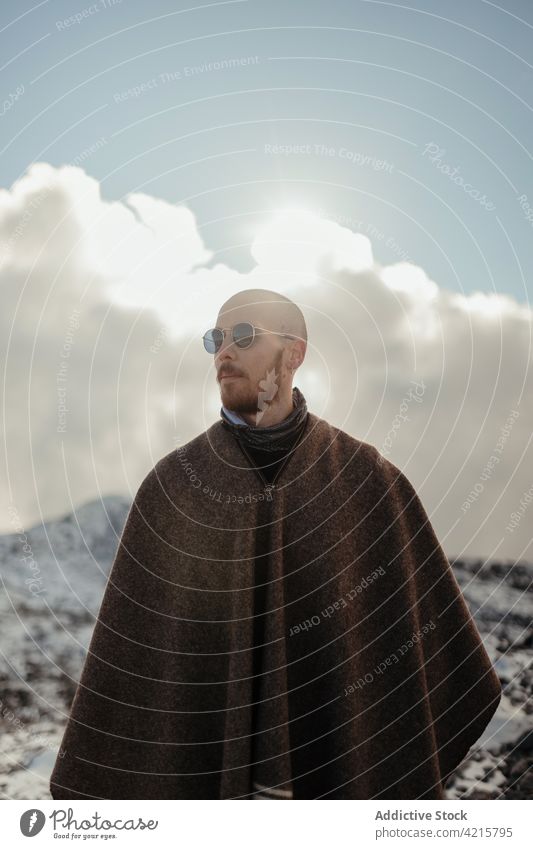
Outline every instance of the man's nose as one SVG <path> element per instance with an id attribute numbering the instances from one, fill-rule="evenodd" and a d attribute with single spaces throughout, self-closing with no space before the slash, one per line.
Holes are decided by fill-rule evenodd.
<path id="1" fill-rule="evenodd" d="M 225 334 L 225 336 L 221 347 L 215 356 L 215 363 L 216 365 L 226 359 L 231 360 L 235 360 L 235 344 L 233 341 L 231 334 Z"/>

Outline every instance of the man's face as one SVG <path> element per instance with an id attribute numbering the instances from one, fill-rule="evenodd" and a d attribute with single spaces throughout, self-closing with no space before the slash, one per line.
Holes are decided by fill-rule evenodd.
<path id="1" fill-rule="evenodd" d="M 232 334 L 226 330 L 222 346 L 214 357 L 222 403 L 225 407 L 238 413 L 256 413 L 264 408 L 263 400 L 275 402 L 281 388 L 292 381 L 292 373 L 287 367 L 288 354 L 286 344 L 291 341 L 275 333 L 258 334 L 250 347 L 242 349 L 233 342 Z M 265 310 L 261 311 L 252 305 L 244 305 L 219 313 L 216 326 L 220 328 L 232 328 L 236 324 L 246 321 L 257 327 L 278 330 L 273 318 Z"/>

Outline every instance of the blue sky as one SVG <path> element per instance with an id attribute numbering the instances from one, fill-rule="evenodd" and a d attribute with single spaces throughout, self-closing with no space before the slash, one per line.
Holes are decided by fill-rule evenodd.
<path id="1" fill-rule="evenodd" d="M 532 126 L 533 56 L 533 8 L 529 2 L 410 3 L 380 2 L 289 2 L 246 0 L 225 3 L 113 2 L 50 2 L 4 2 L 0 9 L 3 98 L 24 86 L 24 92 L 1 118 L 1 185 L 6 189 L 36 160 L 59 165 L 83 156 L 85 170 L 100 181 L 103 197 L 117 200 L 130 191 L 141 190 L 175 203 L 184 202 L 194 211 L 207 245 L 235 267 L 246 270 L 252 264 L 247 245 L 269 210 L 293 204 L 319 210 L 372 236 L 375 257 L 385 264 L 407 255 L 440 285 L 453 291 L 502 291 L 527 304 L 531 288 L 533 222 L 528 222 L 526 202 L 533 208 Z M 267 145 L 300 146 L 300 153 L 272 153 Z M 459 175 L 477 196 L 472 197 L 443 170 Z M 240 60 L 219 70 L 204 67 L 221 60 Z M 375 160 L 388 163 L 382 171 L 370 164 Z"/>

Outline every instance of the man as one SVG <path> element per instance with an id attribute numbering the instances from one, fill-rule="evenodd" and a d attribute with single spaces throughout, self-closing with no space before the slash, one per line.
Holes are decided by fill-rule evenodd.
<path id="1" fill-rule="evenodd" d="M 50 785 L 53 798 L 344 799 L 445 799 L 445 783 L 487 725 L 500 700 L 500 684 L 422 504 L 406 476 L 370 444 L 353 437 L 307 410 L 305 398 L 291 382 L 306 353 L 307 333 L 301 310 L 287 298 L 267 290 L 246 290 L 223 304 L 215 327 L 204 335 L 204 346 L 213 357 L 222 400 L 221 419 L 184 446 L 162 457 L 141 483 L 126 522 L 62 742 L 65 755 L 57 759 Z"/>

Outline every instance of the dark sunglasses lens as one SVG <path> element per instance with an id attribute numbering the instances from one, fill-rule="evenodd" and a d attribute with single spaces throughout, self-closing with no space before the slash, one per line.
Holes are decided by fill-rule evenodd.
<path id="1" fill-rule="evenodd" d="M 204 346 L 207 352 L 212 354 L 217 352 L 221 346 L 223 341 L 223 334 L 221 330 L 215 328 L 211 330 L 207 331 L 203 338 Z"/>
<path id="2" fill-rule="evenodd" d="M 239 347 L 244 348 L 248 347 L 252 344 L 254 332 L 251 324 L 247 323 L 239 323 L 233 327 L 233 338 L 235 342 Z"/>

